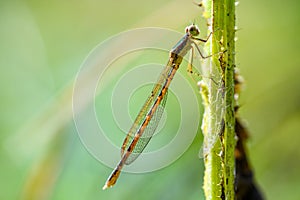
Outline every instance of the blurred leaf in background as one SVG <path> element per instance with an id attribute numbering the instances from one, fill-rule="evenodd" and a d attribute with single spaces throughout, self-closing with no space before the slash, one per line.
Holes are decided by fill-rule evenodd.
<path id="1" fill-rule="evenodd" d="M 82 62 L 93 48 L 108 37 L 128 29 L 151 26 L 169 28 L 183 33 L 184 27 L 196 19 L 196 23 L 200 23 L 202 30 L 201 36 L 206 36 L 205 23 L 200 19 L 201 10 L 191 2 L 182 0 L 172 1 L 128 1 L 124 2 L 94 1 L 22 1 L 0 1 L 0 54 L 1 128 L 0 145 L 1 199 L 140 199 L 204 199 L 202 188 L 203 164 L 198 155 L 202 138 L 200 130 L 192 145 L 184 155 L 171 165 L 158 171 L 144 174 L 123 174 L 116 187 L 103 192 L 101 188 L 111 170 L 92 157 L 81 143 L 72 119 L 72 97 L 73 83 Z M 270 2 L 252 1 L 240 3 L 237 9 L 238 32 L 237 51 L 237 63 L 246 81 L 246 89 L 241 95 L 241 114 L 248 122 L 251 135 L 249 150 L 257 181 L 268 199 L 299 199 L 300 174 L 298 170 L 300 166 L 300 151 L 298 147 L 300 123 L 300 85 L 298 80 L 300 62 L 299 51 L 300 40 L 298 36 L 300 17 L 298 13 L 300 2 L 291 0 L 283 2 L 277 0 Z M 184 65 L 180 70 L 185 73 Z"/>

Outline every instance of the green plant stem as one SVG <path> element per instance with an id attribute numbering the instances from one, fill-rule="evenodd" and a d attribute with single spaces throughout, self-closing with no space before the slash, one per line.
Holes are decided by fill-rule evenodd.
<path id="1" fill-rule="evenodd" d="M 201 94 L 202 94 L 205 110 L 202 127 L 204 135 L 204 155 L 205 165 L 204 188 L 206 199 L 234 199 L 234 172 L 235 168 L 234 151 L 236 143 L 234 125 L 235 127 L 234 106 L 234 78 L 235 56 L 235 0 L 207 0 L 203 2 L 205 9 L 204 16 L 210 21 L 213 32 L 212 40 L 207 44 L 206 48 L 210 54 L 214 55 L 209 63 L 204 69 L 207 76 L 212 77 L 213 81 L 210 79 L 203 81 Z"/>

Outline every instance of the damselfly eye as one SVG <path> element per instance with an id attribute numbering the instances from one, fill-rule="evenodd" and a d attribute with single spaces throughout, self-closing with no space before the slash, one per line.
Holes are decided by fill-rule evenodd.
<path id="1" fill-rule="evenodd" d="M 186 28 L 186 33 L 190 33 L 192 36 L 196 36 L 199 35 L 200 31 L 198 27 L 195 25 L 193 24 L 187 27 Z"/>
<path id="2" fill-rule="evenodd" d="M 190 28 L 191 33 L 192 32 L 196 30 L 194 26 Z"/>

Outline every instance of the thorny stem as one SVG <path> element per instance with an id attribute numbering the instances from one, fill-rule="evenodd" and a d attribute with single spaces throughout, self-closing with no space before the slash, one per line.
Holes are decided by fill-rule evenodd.
<path id="1" fill-rule="evenodd" d="M 204 15 L 208 20 L 211 28 L 214 33 L 211 41 L 207 43 L 206 47 L 209 54 L 215 55 L 204 68 L 205 74 L 218 82 L 217 86 L 211 79 L 203 80 L 201 87 L 201 92 L 203 99 L 205 110 L 202 126 L 204 137 L 204 155 L 205 165 L 204 188 L 206 199 L 234 199 L 234 174 L 235 166 L 234 151 L 236 142 L 235 138 L 234 93 L 234 79 L 235 57 L 235 0 L 204 0 L 203 5 L 205 10 Z"/>

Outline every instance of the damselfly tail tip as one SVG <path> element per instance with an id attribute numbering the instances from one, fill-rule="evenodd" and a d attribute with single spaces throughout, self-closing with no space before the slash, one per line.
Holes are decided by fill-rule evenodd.
<path id="1" fill-rule="evenodd" d="M 105 184 L 102 189 L 104 190 L 108 188 L 110 188 L 114 186 L 119 176 L 121 171 L 120 171 L 118 167 L 112 172 L 112 173 L 109 177 L 105 183 Z"/>
<path id="2" fill-rule="evenodd" d="M 102 190 L 104 190 L 110 187 L 107 185 L 107 183 L 105 183 L 105 184 L 102 188 Z"/>
<path id="3" fill-rule="evenodd" d="M 115 183 L 111 183 L 109 179 L 108 182 L 107 180 L 105 184 L 102 188 L 102 190 L 107 190 L 105 189 L 109 188 L 113 187 Z"/>

